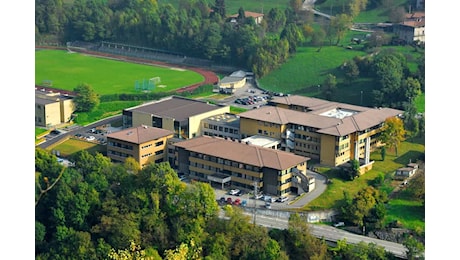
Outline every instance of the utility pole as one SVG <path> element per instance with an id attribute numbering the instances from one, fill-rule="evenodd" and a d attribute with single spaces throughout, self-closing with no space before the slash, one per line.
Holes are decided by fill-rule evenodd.
<path id="1" fill-rule="evenodd" d="M 253 224 L 255 227 L 256 223 L 256 202 L 257 198 L 256 197 L 258 193 L 257 192 L 257 187 L 258 183 L 256 180 L 254 183 L 254 200 L 253 217 Z"/>

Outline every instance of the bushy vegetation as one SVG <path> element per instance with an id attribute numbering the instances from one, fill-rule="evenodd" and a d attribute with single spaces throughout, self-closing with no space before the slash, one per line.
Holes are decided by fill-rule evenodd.
<path id="1" fill-rule="evenodd" d="M 35 208 L 35 259 L 118 259 L 122 255 L 133 257 L 135 255 L 151 259 L 304 259 L 330 259 L 343 254 L 354 255 L 355 245 L 340 244 L 338 248 L 329 248 L 325 241 L 313 236 L 305 219 L 296 214 L 292 215 L 286 230 L 269 230 L 264 227 L 253 225 L 249 217 L 241 212 L 238 207 L 227 205 L 220 208 L 215 199 L 214 191 L 208 183 L 194 182 L 187 184 L 179 180 L 177 173 L 166 163 L 151 164 L 141 170 L 133 172 L 131 163 L 112 163 L 109 158 L 97 152 L 79 151 L 68 157 L 75 165 L 67 168 L 58 163 L 55 156 L 47 151 L 37 148 L 35 152 L 36 187 Z M 372 244 L 368 245 L 360 244 L 355 247 L 364 248 L 368 256 L 379 252 L 389 257 L 380 259 L 392 259 L 391 254 L 385 254 L 383 249 Z M 226 218 L 219 218 L 219 211 L 223 211 Z"/>

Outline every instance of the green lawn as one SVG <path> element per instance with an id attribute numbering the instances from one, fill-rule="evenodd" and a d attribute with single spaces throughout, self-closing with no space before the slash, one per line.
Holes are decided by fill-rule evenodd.
<path id="1" fill-rule="evenodd" d="M 93 87 L 99 95 L 119 93 L 139 93 L 140 91 L 136 89 L 136 81 L 141 88 L 144 84 L 144 80 L 148 80 L 154 77 L 160 77 L 161 82 L 154 88 L 153 92 L 168 92 L 186 86 L 204 81 L 204 77 L 200 74 L 193 71 L 185 70 L 173 67 L 162 67 L 138 64 L 102 58 L 98 58 L 78 53 L 71 53 L 61 50 L 40 50 L 35 52 L 35 84 L 42 85 L 44 81 L 51 81 L 54 88 L 68 90 L 72 90 L 78 85 L 82 83 L 87 83 Z"/>
<path id="2" fill-rule="evenodd" d="M 78 113 L 78 115 L 75 119 L 75 123 L 82 125 L 86 125 L 94 122 L 98 120 L 112 116 L 117 114 L 121 114 L 122 110 L 127 108 L 132 107 L 139 105 L 143 103 L 142 101 L 113 101 L 109 102 L 101 102 L 98 107 L 96 107 L 93 111 L 89 112 L 82 112 Z"/>
<path id="3" fill-rule="evenodd" d="M 417 139 L 407 140 L 400 145 L 397 157 L 394 151 L 387 151 L 385 161 L 382 161 L 379 151 L 373 152 L 370 159 L 374 161 L 373 169 L 353 181 L 346 181 L 341 178 L 332 170 L 328 168 L 319 168 L 319 171 L 328 177 L 332 182 L 324 193 L 307 205 L 303 210 L 318 210 L 336 208 L 340 206 L 340 202 L 344 197 L 342 192 L 346 191 L 353 195 L 361 189 L 370 185 L 372 180 L 381 174 L 387 177 L 384 184 L 380 189 L 388 193 L 392 191 L 394 187 L 394 181 L 388 178 L 396 169 L 404 166 L 411 161 L 413 162 L 417 159 L 424 156 L 425 148 L 424 139 Z M 390 200 L 387 206 L 387 215 L 385 220 L 386 224 L 397 219 L 405 227 L 414 230 L 423 231 L 425 227 L 425 209 L 421 201 L 416 201 L 412 199 L 401 196 L 394 200 Z"/>
<path id="4" fill-rule="evenodd" d="M 333 46 L 324 46 L 319 53 L 317 47 L 300 47 L 295 55 L 291 58 L 279 68 L 259 80 L 261 87 L 268 90 L 285 93 L 314 96 L 319 93 L 317 85 L 323 83 L 328 73 L 336 74 L 339 67 L 346 61 L 351 59 L 356 56 L 361 56 L 366 54 L 365 52 L 356 50 L 348 50 L 343 47 Z"/>
<path id="5" fill-rule="evenodd" d="M 289 0 L 258 0 L 254 1 L 240 0 L 226 0 L 225 3 L 227 17 L 228 16 L 238 13 L 238 9 L 242 6 L 245 11 L 249 11 L 267 14 L 271 8 L 278 8 L 283 11 L 289 6 Z M 165 4 L 169 3 L 173 5 L 177 10 L 178 6 L 179 0 L 158 0 L 158 4 Z M 214 0 L 208 0 L 207 2 L 212 5 L 216 4 Z"/>
<path id="6" fill-rule="evenodd" d="M 71 138 L 59 144 L 52 146 L 48 147 L 47 150 L 55 150 L 60 152 L 60 156 L 63 157 L 67 157 L 77 152 L 82 150 L 86 150 L 91 153 L 98 152 L 99 152 L 105 155 L 106 153 L 106 146 L 100 145 L 96 143 L 89 142 L 77 139 Z"/>
<path id="7" fill-rule="evenodd" d="M 360 12 L 360 13 L 354 20 L 355 23 L 374 23 L 385 22 L 389 21 L 389 16 L 393 7 L 400 6 L 407 6 L 409 0 L 393 0 L 390 6 L 381 6 L 377 9 L 369 9 Z M 315 9 L 328 14 L 332 14 L 334 16 L 340 13 L 343 13 L 346 8 L 348 0 L 328 0 L 323 3 L 318 5 L 318 4 L 315 5 Z M 369 3 L 372 1 L 368 1 Z"/>

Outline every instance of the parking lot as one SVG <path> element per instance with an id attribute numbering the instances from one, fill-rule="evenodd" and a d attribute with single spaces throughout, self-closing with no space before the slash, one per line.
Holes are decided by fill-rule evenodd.
<path id="1" fill-rule="evenodd" d="M 121 126 L 120 128 L 113 127 L 109 125 L 111 124 L 105 124 L 107 125 L 103 125 L 96 127 L 90 128 L 89 130 L 83 131 L 79 131 L 73 135 L 79 139 L 91 142 L 99 143 L 100 144 L 105 145 L 107 141 L 107 135 L 113 132 L 115 132 L 121 130 Z"/>

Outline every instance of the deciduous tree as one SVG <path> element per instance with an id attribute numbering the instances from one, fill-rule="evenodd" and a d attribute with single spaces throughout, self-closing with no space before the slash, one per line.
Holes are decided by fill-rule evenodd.
<path id="1" fill-rule="evenodd" d="M 100 101 L 99 96 L 95 91 L 92 86 L 86 83 L 83 83 L 74 88 L 74 92 L 76 93 L 76 97 L 74 98 L 74 102 L 76 105 L 76 111 L 83 112 L 87 112 L 91 111 L 96 107 L 99 105 Z"/>
<path id="2" fill-rule="evenodd" d="M 387 147 L 392 148 L 396 151 L 395 152 L 396 156 L 398 156 L 398 148 L 401 142 L 404 140 L 406 131 L 405 132 L 403 121 L 398 117 L 392 117 L 385 120 L 383 129 L 380 136 L 380 141 L 384 143 Z"/>

